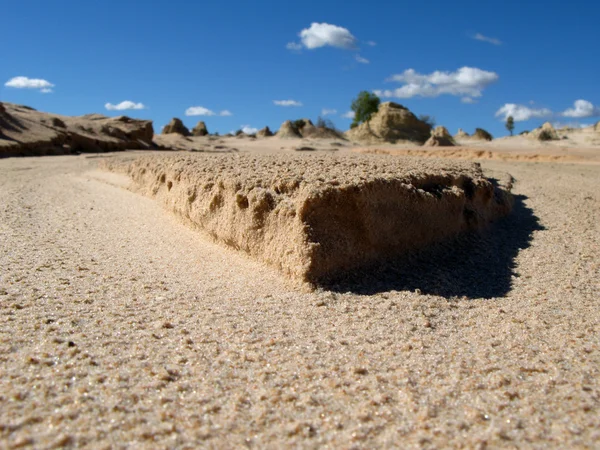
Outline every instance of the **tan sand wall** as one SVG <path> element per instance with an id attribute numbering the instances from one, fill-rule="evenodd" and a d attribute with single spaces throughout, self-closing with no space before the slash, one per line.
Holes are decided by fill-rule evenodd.
<path id="1" fill-rule="evenodd" d="M 353 269 L 443 240 L 466 230 L 483 227 L 492 220 L 509 212 L 511 207 L 510 185 L 496 187 L 483 174 L 479 165 L 474 163 L 403 157 L 397 158 L 373 156 L 290 156 L 204 155 L 167 156 L 159 155 L 125 161 L 117 159 L 105 162 L 104 167 L 110 170 L 127 172 L 134 181 L 135 189 L 144 194 L 156 198 L 172 210 L 208 232 L 218 240 L 250 254 L 295 278 L 311 282 L 318 282 L 344 271 Z"/>

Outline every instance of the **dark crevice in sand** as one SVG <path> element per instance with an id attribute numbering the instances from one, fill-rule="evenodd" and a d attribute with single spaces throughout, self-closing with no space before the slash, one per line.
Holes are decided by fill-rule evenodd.
<path id="1" fill-rule="evenodd" d="M 436 244 L 429 248 L 419 252 L 413 252 L 400 258 L 359 271 L 348 273 L 323 287 L 336 292 L 349 292 L 362 295 L 371 295 L 390 291 L 417 290 L 424 294 L 437 295 L 447 298 L 466 297 L 470 299 L 502 297 L 510 292 L 513 278 L 518 276 L 515 259 L 521 250 L 529 247 L 534 231 L 545 230 L 532 210 L 525 205 L 526 196 L 515 194 L 512 214 L 499 220 L 488 228 L 478 232 L 466 233 L 452 240 Z"/>

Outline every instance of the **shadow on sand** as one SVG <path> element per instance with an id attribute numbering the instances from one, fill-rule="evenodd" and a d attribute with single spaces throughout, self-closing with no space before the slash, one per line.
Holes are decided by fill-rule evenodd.
<path id="1" fill-rule="evenodd" d="M 529 247 L 534 231 L 543 229 L 533 211 L 524 205 L 525 196 L 515 194 L 513 211 L 510 215 L 496 222 L 486 229 L 478 232 L 468 233 L 450 241 L 434 245 L 428 249 L 410 254 L 399 259 L 375 266 L 368 269 L 350 273 L 335 281 L 322 285 L 323 288 L 338 292 L 350 292 L 362 295 L 368 295 L 395 290 L 414 290 L 419 289 L 422 293 L 446 297 L 489 298 L 505 296 L 510 290 L 513 276 L 519 276 L 515 271 L 515 259 L 520 250 Z"/>

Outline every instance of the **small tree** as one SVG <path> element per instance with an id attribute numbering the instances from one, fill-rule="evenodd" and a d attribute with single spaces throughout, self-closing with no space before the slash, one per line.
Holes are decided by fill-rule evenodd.
<path id="1" fill-rule="evenodd" d="M 371 116 L 378 111 L 380 100 L 378 96 L 372 93 L 365 91 L 361 91 L 358 95 L 352 102 L 351 107 L 355 114 L 352 124 L 355 126 L 363 122 L 370 120 Z"/>
<path id="2" fill-rule="evenodd" d="M 436 123 L 436 121 L 434 117 L 429 115 L 425 115 L 421 114 L 423 115 L 419 115 L 419 119 L 424 122 L 428 124 L 432 129 L 435 127 Z"/>
<path id="3" fill-rule="evenodd" d="M 512 116 L 508 116 L 506 120 L 505 126 L 508 131 L 509 131 L 511 136 L 513 136 L 514 124 L 514 119 Z"/>

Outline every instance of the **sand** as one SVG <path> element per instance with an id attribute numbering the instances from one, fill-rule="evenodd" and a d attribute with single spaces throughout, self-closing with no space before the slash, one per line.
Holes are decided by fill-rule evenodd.
<path id="1" fill-rule="evenodd" d="M 592 448 L 600 446 L 600 228 L 599 164 L 482 161 L 483 169 L 510 173 L 516 178 L 514 213 L 480 233 L 472 234 L 316 292 L 300 291 L 273 268 L 207 240 L 152 200 L 122 188 L 122 177 L 95 172 L 98 158 L 82 156 L 0 159 L 0 447 L 177 448 L 372 448 L 383 447 L 424 448 Z"/>

